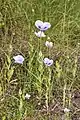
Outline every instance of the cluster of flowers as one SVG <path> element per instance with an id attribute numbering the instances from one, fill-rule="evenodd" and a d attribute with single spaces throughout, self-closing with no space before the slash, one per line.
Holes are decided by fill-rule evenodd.
<path id="1" fill-rule="evenodd" d="M 51 24 L 48 22 L 43 22 L 39 20 L 38 19 L 35 23 L 35 25 L 40 31 L 39 32 L 35 32 L 35 35 L 38 37 L 46 37 L 46 35 L 44 33 L 47 29 L 51 27 Z M 24 57 L 21 55 L 16 55 L 18 56 L 14 56 L 13 58 L 15 61 L 15 63 L 23 64 L 24 60 Z M 44 58 L 43 62 L 44 62 L 45 65 L 50 66 L 53 64 L 53 60 L 48 58 Z M 45 44 L 46 47 L 51 48 L 53 47 L 53 43 L 48 41 L 46 41 Z"/>
<path id="2" fill-rule="evenodd" d="M 35 32 L 35 35 L 38 37 L 46 37 L 45 33 L 44 35 L 44 31 L 45 31 L 52 26 L 51 25 L 51 24 L 47 22 L 43 22 L 39 20 L 38 19 L 35 23 L 35 25 L 40 31 L 39 32 Z"/>
<path id="3" fill-rule="evenodd" d="M 35 35 L 38 37 L 46 37 L 46 35 L 44 33 L 47 29 L 51 27 L 51 24 L 48 22 L 43 22 L 39 20 L 38 19 L 35 23 L 35 25 L 40 31 L 39 32 L 35 32 Z M 45 65 L 50 66 L 53 64 L 53 60 L 48 58 L 44 58 L 43 63 L 44 61 Z M 53 43 L 48 41 L 45 42 L 46 47 L 51 48 L 53 47 Z"/>
<path id="4" fill-rule="evenodd" d="M 51 24 L 48 22 L 43 22 L 39 20 L 38 19 L 35 23 L 35 25 L 40 31 L 39 32 L 35 32 L 35 35 L 38 37 L 46 37 L 46 35 L 44 33 L 47 29 L 51 27 Z M 24 60 L 24 57 L 21 55 L 16 55 L 18 56 L 13 56 L 14 62 L 19 64 L 23 64 Z M 46 66 L 51 66 L 53 64 L 53 60 L 48 58 L 44 58 L 44 60 L 43 61 Z M 46 47 L 51 48 L 53 47 L 53 43 L 48 41 L 46 41 L 45 44 Z M 32 96 L 27 93 L 25 96 L 26 99 L 28 99 Z"/>

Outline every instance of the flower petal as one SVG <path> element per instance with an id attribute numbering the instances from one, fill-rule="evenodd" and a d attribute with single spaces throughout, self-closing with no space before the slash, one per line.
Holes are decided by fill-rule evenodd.
<path id="1" fill-rule="evenodd" d="M 48 22 L 44 22 L 43 25 L 42 30 L 43 28 L 43 32 L 44 31 L 51 27 L 51 24 Z"/>
<path id="2" fill-rule="evenodd" d="M 49 63 L 48 61 L 47 66 L 51 66 L 53 64 L 53 60 L 49 60 Z"/>
<path id="3" fill-rule="evenodd" d="M 46 65 L 49 61 L 49 59 L 48 58 L 44 58 L 44 62 Z"/>
<path id="4" fill-rule="evenodd" d="M 38 19 L 35 23 L 35 25 L 38 29 L 42 30 L 41 29 L 43 25 L 43 22 L 39 20 Z"/>

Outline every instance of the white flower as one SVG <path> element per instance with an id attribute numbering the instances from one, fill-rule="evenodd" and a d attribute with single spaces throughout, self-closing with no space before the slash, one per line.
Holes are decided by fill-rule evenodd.
<path id="1" fill-rule="evenodd" d="M 13 58 L 15 61 L 15 63 L 23 64 L 24 58 L 22 55 L 16 55 L 18 56 L 13 56 Z"/>
<path id="2" fill-rule="evenodd" d="M 45 44 L 48 48 L 52 48 L 53 47 L 53 43 L 48 41 L 46 41 Z"/>
<path id="3" fill-rule="evenodd" d="M 64 112 L 70 112 L 70 109 L 66 108 L 65 107 Z"/>
<path id="4" fill-rule="evenodd" d="M 35 23 L 35 25 L 40 31 L 44 31 L 51 27 L 51 24 L 48 22 L 42 22 L 41 20 L 37 20 Z"/>
<path id="5" fill-rule="evenodd" d="M 28 99 L 32 96 L 30 95 L 27 93 L 26 92 L 25 98 Z"/>
<path id="6" fill-rule="evenodd" d="M 47 36 L 43 33 L 45 32 L 40 31 L 39 32 L 35 32 L 35 35 L 38 37 L 45 37 Z"/>

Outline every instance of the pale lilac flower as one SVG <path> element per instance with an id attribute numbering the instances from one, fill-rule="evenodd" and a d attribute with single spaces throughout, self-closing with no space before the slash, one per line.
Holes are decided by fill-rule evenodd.
<path id="1" fill-rule="evenodd" d="M 14 56 L 13 58 L 15 61 L 15 63 L 23 64 L 24 58 L 22 55 L 16 55 L 18 56 Z"/>
<path id="2" fill-rule="evenodd" d="M 46 47 L 51 48 L 53 47 L 53 43 L 48 41 L 45 42 Z"/>
<path id="3" fill-rule="evenodd" d="M 30 99 L 31 95 L 30 96 L 27 92 L 25 96 L 26 99 Z"/>
<path id="4" fill-rule="evenodd" d="M 66 108 L 64 110 L 65 114 L 66 112 L 70 112 L 70 109 Z"/>
<path id="5" fill-rule="evenodd" d="M 40 31 L 39 32 L 35 32 L 35 35 L 38 37 L 45 37 L 47 36 L 43 33 L 45 32 Z"/>
<path id="6" fill-rule="evenodd" d="M 48 22 L 42 22 L 41 20 L 37 20 L 35 23 L 35 25 L 40 31 L 44 31 L 51 27 L 51 24 Z"/>
<path id="7" fill-rule="evenodd" d="M 45 65 L 50 66 L 53 64 L 53 60 L 52 59 L 44 58 L 43 63 L 44 61 Z"/>

